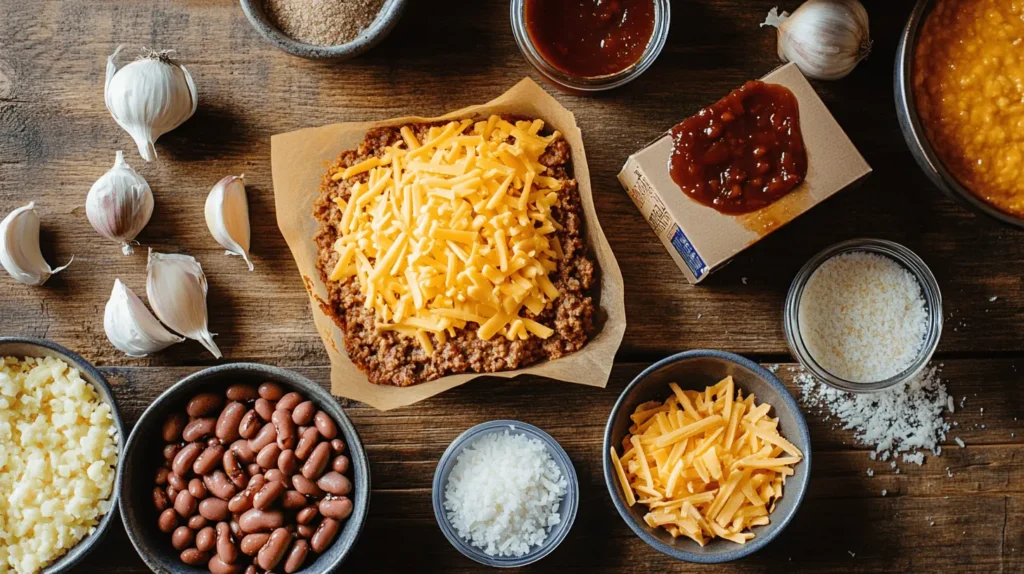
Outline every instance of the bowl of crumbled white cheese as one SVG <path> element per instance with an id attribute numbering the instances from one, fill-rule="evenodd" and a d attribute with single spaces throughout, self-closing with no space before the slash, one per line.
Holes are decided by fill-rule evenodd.
<path id="1" fill-rule="evenodd" d="M 433 480 L 433 504 L 435 516 L 444 535 L 461 554 L 479 563 L 495 567 L 519 567 L 534 563 L 551 553 L 567 536 L 575 518 L 578 506 L 578 480 L 572 463 L 562 447 L 548 434 L 535 426 L 512 420 L 497 420 L 476 425 L 455 439 L 441 457 Z"/>
<path id="2" fill-rule="evenodd" d="M 81 357 L 52 342 L 28 338 L 0 337 L 0 520 L 0 572 L 53 574 L 73 571 L 74 566 L 99 543 L 113 521 L 118 503 L 117 472 L 125 429 L 110 388 L 103 375 Z"/>

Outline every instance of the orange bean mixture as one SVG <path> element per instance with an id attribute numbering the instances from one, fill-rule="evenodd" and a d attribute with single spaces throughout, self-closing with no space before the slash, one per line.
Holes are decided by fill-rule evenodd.
<path id="1" fill-rule="evenodd" d="M 977 196 L 1001 210 L 1014 215 L 1024 216 L 1024 3 L 1019 0 L 938 0 L 923 26 L 915 54 L 914 89 L 920 117 L 929 139 L 940 159 L 954 176 Z"/>

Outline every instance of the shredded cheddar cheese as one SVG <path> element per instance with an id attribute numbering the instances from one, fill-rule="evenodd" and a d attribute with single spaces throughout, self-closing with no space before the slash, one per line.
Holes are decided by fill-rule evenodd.
<path id="1" fill-rule="evenodd" d="M 609 454 L 626 502 L 630 507 L 639 502 L 650 509 L 643 519 L 652 527 L 664 527 L 673 537 L 686 536 L 703 546 L 716 536 L 742 545 L 755 536 L 749 528 L 770 524 L 769 516 L 782 496 L 786 477 L 794 474 L 793 466 L 803 460 L 802 452 L 778 433 L 778 419 L 769 417 L 771 404 L 757 404 L 754 394 L 743 396 L 730 376 L 702 391 L 683 391 L 675 382 L 669 385 L 673 394 L 662 404 L 651 402 L 641 404 L 631 416 L 630 435 L 623 440 L 625 452 L 620 458 L 613 446 Z"/>
<path id="2" fill-rule="evenodd" d="M 476 335 L 484 341 L 501 334 L 510 340 L 552 336 L 550 328 L 522 314 L 524 308 L 536 317 L 560 295 L 550 278 L 562 256 L 561 246 L 552 234 L 562 228 L 550 212 L 559 202 L 560 180 L 544 175 L 548 169 L 538 161 L 549 144 L 561 137 L 557 131 L 547 137 L 538 135 L 545 124 L 540 120 L 511 123 L 493 115 L 485 121 L 462 120 L 431 128 L 423 143 L 408 126 L 400 128 L 401 141 L 385 149 L 381 156 L 369 158 L 332 176 L 334 182 L 357 177 L 348 200 L 335 200 L 343 213 L 334 247 L 340 258 L 328 279 L 339 282 L 356 276 L 367 307 L 374 309 L 379 330 L 392 330 L 414 338 L 428 354 L 470 323 L 476 323 Z"/>

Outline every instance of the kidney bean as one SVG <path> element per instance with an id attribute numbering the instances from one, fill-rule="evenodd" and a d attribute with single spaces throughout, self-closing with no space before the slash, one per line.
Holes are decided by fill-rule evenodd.
<path id="1" fill-rule="evenodd" d="M 274 468 L 266 471 L 265 476 L 268 482 L 271 481 L 276 481 L 284 483 L 286 486 L 290 488 L 292 483 L 290 476 L 286 475 L 277 468 Z"/>
<path id="2" fill-rule="evenodd" d="M 304 495 L 317 498 L 325 496 L 323 490 L 318 487 L 316 483 L 306 478 L 300 474 L 292 476 L 292 482 L 295 490 Z"/>
<path id="3" fill-rule="evenodd" d="M 324 516 L 328 518 L 343 520 L 348 518 L 353 509 L 353 505 L 350 499 L 346 497 L 342 497 L 337 499 L 327 498 L 320 501 L 318 507 L 320 513 Z"/>
<path id="4" fill-rule="evenodd" d="M 277 435 L 276 429 L 272 423 L 266 423 L 254 438 L 249 440 L 249 445 L 253 452 L 258 453 L 266 446 L 276 441 Z"/>
<path id="5" fill-rule="evenodd" d="M 297 472 L 299 465 L 299 460 L 295 455 L 294 450 L 289 449 L 282 451 L 277 460 L 277 468 L 287 475 L 293 475 Z"/>
<path id="6" fill-rule="evenodd" d="M 267 511 L 259 510 L 254 508 L 247 511 L 242 514 L 238 521 L 241 531 L 247 533 L 264 532 L 283 527 L 284 521 L 284 516 L 282 512 L 278 511 Z"/>
<path id="7" fill-rule="evenodd" d="M 193 466 L 193 470 L 196 474 L 205 475 L 213 471 L 221 462 L 224 452 L 223 446 L 216 444 L 206 448 L 196 460 Z"/>
<path id="8" fill-rule="evenodd" d="M 286 490 L 285 484 L 278 481 L 267 482 L 253 497 L 252 502 L 253 507 L 259 510 L 266 510 L 276 502 Z"/>
<path id="9" fill-rule="evenodd" d="M 237 520 L 241 515 L 233 515 L 232 519 L 229 523 L 229 527 L 232 534 L 234 536 L 237 538 L 241 537 L 243 533 L 239 524 Z"/>
<path id="10" fill-rule="evenodd" d="M 238 431 L 241 438 L 252 439 L 259 431 L 263 423 L 263 422 L 258 414 L 254 409 L 249 409 L 243 416 L 239 423 Z"/>
<path id="11" fill-rule="evenodd" d="M 188 422 L 188 418 L 184 413 L 176 412 L 168 416 L 162 427 L 162 437 L 164 442 L 168 443 L 172 443 L 180 441 L 182 437 L 182 432 Z"/>
<path id="12" fill-rule="evenodd" d="M 266 543 L 270 537 L 270 533 L 253 533 L 245 536 L 241 539 L 240 546 L 242 553 L 248 556 L 254 556 Z"/>
<path id="13" fill-rule="evenodd" d="M 246 470 L 250 475 L 262 474 L 263 470 L 259 465 L 254 462 L 247 465 Z"/>
<path id="14" fill-rule="evenodd" d="M 216 424 L 216 419 L 212 418 L 197 418 L 188 424 L 183 431 L 183 439 L 187 442 L 191 442 L 196 441 L 203 437 L 210 435 L 214 432 Z"/>
<path id="15" fill-rule="evenodd" d="M 171 471 L 166 467 L 159 467 L 155 475 L 154 480 L 155 484 L 162 486 L 167 484 L 168 475 Z"/>
<path id="16" fill-rule="evenodd" d="M 304 398 L 297 392 L 290 392 L 279 398 L 275 409 L 288 411 L 290 413 L 296 407 L 304 401 Z"/>
<path id="17" fill-rule="evenodd" d="M 170 500 L 164 489 L 157 487 L 153 489 L 153 502 L 154 506 L 158 512 L 162 512 L 171 506 Z"/>
<path id="18" fill-rule="evenodd" d="M 233 513 L 237 513 L 244 512 L 252 508 L 252 500 L 250 495 L 250 491 L 247 489 L 238 493 L 228 501 L 228 509 Z"/>
<path id="19" fill-rule="evenodd" d="M 172 532 L 171 543 L 173 548 L 180 552 L 192 546 L 195 536 L 192 530 L 186 526 L 179 526 Z"/>
<path id="20" fill-rule="evenodd" d="M 178 513 L 172 508 L 167 508 L 161 512 L 158 518 L 158 528 L 163 532 L 170 535 L 178 525 Z"/>
<path id="21" fill-rule="evenodd" d="M 315 533 L 316 529 L 313 524 L 299 524 L 296 528 L 297 535 L 308 540 L 312 538 Z"/>
<path id="22" fill-rule="evenodd" d="M 230 480 L 224 472 L 220 470 L 216 470 L 210 474 L 203 477 L 203 481 L 209 492 L 218 498 L 226 501 L 236 494 L 238 487 L 233 483 Z"/>
<path id="23" fill-rule="evenodd" d="M 169 461 L 173 460 L 180 450 L 182 445 L 176 444 L 169 444 L 164 447 L 163 451 L 163 455 L 165 460 Z"/>
<path id="24" fill-rule="evenodd" d="M 284 570 L 287 574 L 291 574 L 298 571 L 302 566 L 308 556 L 309 548 L 309 544 L 304 540 L 296 540 L 287 556 L 285 563 Z"/>
<path id="25" fill-rule="evenodd" d="M 256 561 L 259 566 L 266 570 L 271 570 L 277 566 L 285 556 L 291 541 L 291 535 L 285 528 L 278 528 L 274 530 L 266 544 L 258 552 Z"/>
<path id="26" fill-rule="evenodd" d="M 225 473 L 234 484 L 240 488 L 244 488 L 248 480 L 245 471 L 239 463 L 237 456 L 232 451 L 228 450 L 222 455 L 221 462 Z"/>
<path id="27" fill-rule="evenodd" d="M 172 505 L 173 505 L 173 501 L 177 498 L 177 496 L 180 491 L 176 489 L 172 486 L 167 486 L 165 490 L 166 494 Z"/>
<path id="28" fill-rule="evenodd" d="M 215 430 L 215 434 L 222 442 L 227 443 L 232 442 L 240 437 L 240 425 L 242 418 L 246 412 L 246 408 L 241 402 L 231 402 L 226 406 L 217 419 Z"/>
<path id="29" fill-rule="evenodd" d="M 318 516 L 319 512 L 316 506 L 308 506 L 301 509 L 296 515 L 296 521 L 301 525 L 305 525 L 310 523 Z"/>
<path id="30" fill-rule="evenodd" d="M 274 425 L 277 433 L 276 441 L 281 450 L 294 449 L 297 442 L 297 436 L 295 424 L 292 420 L 289 412 L 279 409 L 274 412 L 272 419 Z"/>
<path id="31" fill-rule="evenodd" d="M 180 553 L 180 559 L 185 563 L 189 565 L 196 566 L 206 563 L 209 557 L 208 553 L 202 551 L 197 548 L 189 548 Z"/>
<path id="32" fill-rule="evenodd" d="M 248 464 L 254 461 L 255 457 L 255 453 L 250 446 L 248 440 L 243 440 L 239 439 L 232 443 L 229 450 L 233 453 L 240 463 Z"/>
<path id="33" fill-rule="evenodd" d="M 224 399 L 221 395 L 210 392 L 196 394 L 188 403 L 186 407 L 186 411 L 190 417 L 196 418 L 205 417 L 215 412 L 222 407 L 224 403 Z"/>
<path id="34" fill-rule="evenodd" d="M 283 496 L 281 504 L 285 510 L 297 510 L 305 507 L 308 503 L 306 497 L 302 494 L 295 490 L 287 490 Z"/>
<path id="35" fill-rule="evenodd" d="M 218 555 L 214 555 L 208 562 L 207 566 L 211 574 L 236 574 L 242 571 L 242 566 L 240 565 L 226 563 Z"/>
<path id="36" fill-rule="evenodd" d="M 334 495 L 348 495 L 352 487 L 350 480 L 344 475 L 334 471 L 325 474 L 317 481 L 317 485 L 322 489 L 327 492 Z"/>
<path id="37" fill-rule="evenodd" d="M 246 568 L 243 574 L 259 574 L 259 572 L 255 565 L 249 564 Z"/>
<path id="38" fill-rule="evenodd" d="M 322 553 L 330 546 L 340 529 L 340 522 L 332 518 L 325 518 L 321 523 L 315 532 L 311 540 L 311 546 L 314 552 L 318 553 Z"/>
<path id="39" fill-rule="evenodd" d="M 258 391 L 259 396 L 269 401 L 277 401 L 284 395 L 284 391 L 280 384 L 272 382 L 264 382 L 259 386 Z"/>
<path id="40" fill-rule="evenodd" d="M 349 459 L 344 455 L 339 455 L 334 458 L 331 464 L 331 467 L 333 471 L 344 474 L 347 473 L 350 465 Z"/>
<path id="41" fill-rule="evenodd" d="M 172 472 L 168 474 L 167 480 L 168 484 L 172 487 L 177 491 L 187 490 L 187 483 L 182 476 Z"/>
<path id="42" fill-rule="evenodd" d="M 315 427 L 310 427 L 301 433 L 301 435 L 295 450 L 296 457 L 304 461 L 314 449 L 320 435 Z"/>
<path id="43" fill-rule="evenodd" d="M 265 485 L 268 480 L 263 474 L 255 474 L 250 477 L 246 490 L 250 491 L 249 495 L 251 496 Z"/>
<path id="44" fill-rule="evenodd" d="M 241 402 L 252 401 L 259 397 L 256 387 L 246 384 L 233 384 L 228 387 L 225 394 L 228 400 Z"/>
<path id="45" fill-rule="evenodd" d="M 175 455 L 172 464 L 172 469 L 177 476 L 183 477 L 190 471 L 195 461 L 199 456 L 201 452 L 201 446 L 193 443 L 185 446 Z"/>
<path id="46" fill-rule="evenodd" d="M 328 440 L 334 439 L 337 435 L 337 426 L 327 413 L 321 410 L 316 413 L 314 417 L 314 422 L 315 426 L 321 435 Z"/>
<path id="47" fill-rule="evenodd" d="M 282 450 L 277 443 L 270 443 L 263 447 L 258 453 L 256 457 L 257 464 L 265 469 L 271 469 L 276 468 L 278 458 Z"/>
<path id="48" fill-rule="evenodd" d="M 211 526 L 207 526 L 198 531 L 196 538 L 196 547 L 203 552 L 209 552 L 215 547 L 216 539 L 215 529 Z"/>
<path id="49" fill-rule="evenodd" d="M 174 503 L 174 509 L 179 515 L 186 519 L 195 514 L 197 507 L 197 503 L 194 497 L 186 490 L 179 492 Z"/>
<path id="50" fill-rule="evenodd" d="M 187 523 L 188 527 L 192 530 L 197 532 L 206 527 L 208 522 L 206 518 L 199 514 L 190 517 Z"/>
<path id="51" fill-rule="evenodd" d="M 231 530 L 229 525 L 224 522 L 219 522 L 216 527 L 217 540 L 216 545 L 216 551 L 217 555 L 224 563 L 233 564 L 238 559 L 238 548 L 231 542 Z"/>
<path id="52" fill-rule="evenodd" d="M 336 438 L 330 441 L 332 449 L 335 453 L 342 453 L 345 449 L 345 443 L 340 439 Z"/>
<path id="53" fill-rule="evenodd" d="M 265 399 L 261 398 L 255 402 L 253 408 L 260 418 L 265 422 L 269 422 L 275 409 L 276 404 Z"/>
<path id="54" fill-rule="evenodd" d="M 192 478 L 188 484 L 188 491 L 195 499 L 200 500 L 208 496 L 208 492 L 202 480 L 198 478 Z"/>
<path id="55" fill-rule="evenodd" d="M 202 516 L 211 521 L 223 521 L 230 517 L 230 512 L 227 506 L 227 502 L 219 498 L 210 497 L 203 500 L 199 503 L 199 512 Z"/>
<path id="56" fill-rule="evenodd" d="M 330 445 L 327 443 L 319 443 L 306 461 L 301 470 L 302 476 L 311 480 L 316 480 L 322 475 L 329 461 L 330 451 Z"/>
<path id="57" fill-rule="evenodd" d="M 295 407 L 292 411 L 292 420 L 296 425 L 305 426 L 310 424 L 313 420 L 316 411 L 316 407 L 312 401 L 306 400 Z"/>
<path id="58" fill-rule="evenodd" d="M 207 447 L 209 447 L 221 444 L 220 440 L 214 436 L 210 436 L 212 437 L 207 438 L 206 443 Z"/>

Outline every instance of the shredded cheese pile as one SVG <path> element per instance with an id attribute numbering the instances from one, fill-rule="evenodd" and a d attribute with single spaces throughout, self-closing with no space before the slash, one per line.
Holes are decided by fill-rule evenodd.
<path id="1" fill-rule="evenodd" d="M 765 403 L 758 405 L 753 394 L 744 397 L 730 376 L 702 391 L 683 391 L 675 382 L 669 385 L 673 393 L 663 404 L 652 402 L 641 404 L 631 416 L 634 424 L 627 439 L 628 449 L 620 459 L 612 446 L 610 456 L 628 506 L 639 502 L 650 507 L 644 519 L 652 528 L 663 527 L 674 537 L 685 535 L 702 546 L 717 536 L 741 544 L 755 537 L 747 528 L 770 524 L 769 515 L 782 495 L 786 477 L 794 474 L 793 466 L 803 460 L 802 452 L 778 433 L 778 418 L 767 417 L 772 405 Z"/>
<path id="2" fill-rule="evenodd" d="M 401 127 L 402 142 L 387 148 L 382 156 L 369 158 L 332 176 L 336 182 L 369 173 L 367 181 L 353 183 L 349 200 L 335 199 L 343 214 L 334 248 L 340 257 L 328 279 L 336 282 L 357 276 L 366 307 L 375 311 L 378 329 L 396 331 L 416 338 L 427 353 L 435 351 L 431 333 L 440 345 L 469 323 L 477 323 L 477 336 L 484 341 L 501 334 L 510 340 L 552 336 L 553 330 L 520 314 L 524 307 L 537 317 L 560 295 L 548 276 L 564 256 L 554 232 L 562 228 L 551 216 L 551 208 L 559 205 L 560 180 L 544 175 L 547 170 L 538 159 L 560 135 L 538 136 L 545 123 L 539 120 L 510 123 L 494 115 L 485 121 L 453 121 L 442 127 L 432 127 L 422 144 L 408 126 Z"/>

